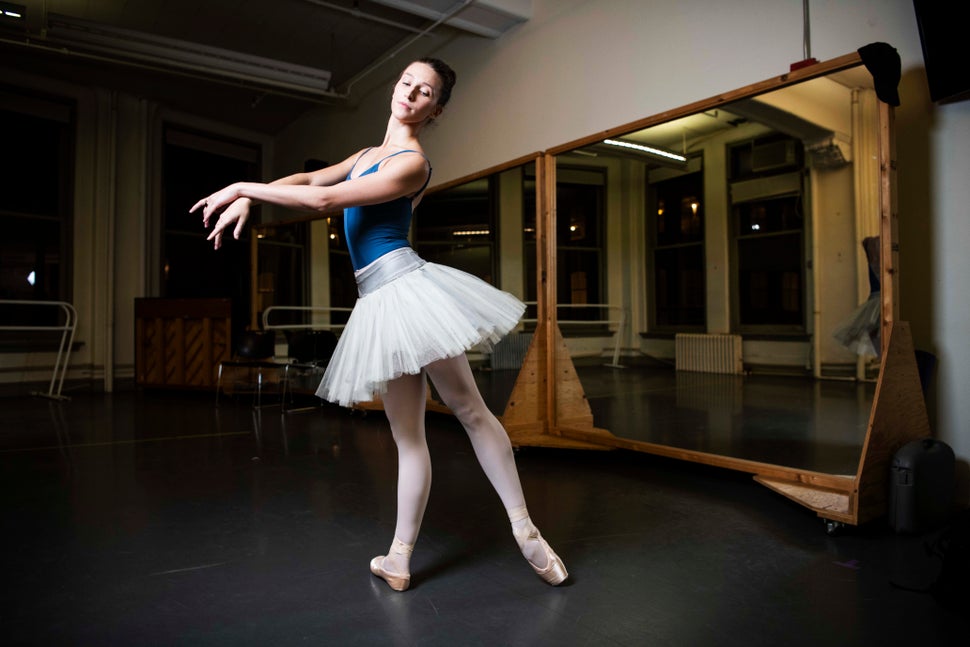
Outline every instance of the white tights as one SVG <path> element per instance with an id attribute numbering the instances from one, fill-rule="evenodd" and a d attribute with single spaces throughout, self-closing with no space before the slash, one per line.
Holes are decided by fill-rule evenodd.
<path id="1" fill-rule="evenodd" d="M 398 493 L 395 537 L 399 544 L 393 544 L 384 562 L 386 569 L 398 573 L 409 573 L 410 550 L 401 550 L 400 543 L 411 548 L 417 539 L 428 499 L 431 482 L 431 463 L 425 433 L 426 378 L 424 372 L 416 375 L 406 375 L 390 382 L 382 400 L 398 452 Z M 502 425 L 487 407 L 475 383 L 467 358 L 462 355 L 432 363 L 425 368 L 443 402 L 455 415 L 467 433 L 479 462 L 513 521 L 513 530 L 532 525 L 527 513 L 523 516 L 525 501 L 514 459 L 511 443 Z M 526 558 L 541 567 L 546 563 L 545 553 L 540 550 L 536 541 L 524 548 Z"/>

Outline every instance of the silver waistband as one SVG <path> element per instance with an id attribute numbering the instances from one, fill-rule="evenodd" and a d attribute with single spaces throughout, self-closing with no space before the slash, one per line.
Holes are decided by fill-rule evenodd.
<path id="1" fill-rule="evenodd" d="M 419 257 L 413 249 L 406 247 L 394 250 L 383 255 L 360 270 L 355 271 L 355 276 L 358 286 L 358 294 L 362 297 L 372 293 L 384 285 L 424 265 L 425 261 Z"/>

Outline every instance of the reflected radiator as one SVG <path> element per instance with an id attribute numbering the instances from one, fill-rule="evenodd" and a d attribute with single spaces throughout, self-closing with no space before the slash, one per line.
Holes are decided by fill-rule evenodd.
<path id="1" fill-rule="evenodd" d="M 742 351 L 742 340 L 739 335 L 721 334 L 675 334 L 675 367 L 677 371 L 688 371 L 730 374 L 743 374 Z"/>
<path id="2" fill-rule="evenodd" d="M 510 369 L 519 369 L 523 363 L 532 339 L 532 333 L 511 333 L 496 343 L 492 350 L 490 361 L 490 366 L 493 370 Z"/>

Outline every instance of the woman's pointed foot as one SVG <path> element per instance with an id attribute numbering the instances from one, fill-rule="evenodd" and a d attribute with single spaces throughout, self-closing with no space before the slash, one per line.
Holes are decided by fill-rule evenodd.
<path id="1" fill-rule="evenodd" d="M 411 554 L 413 550 L 413 545 L 407 544 L 395 537 L 393 541 L 388 555 L 374 557 L 370 563 L 370 570 L 372 574 L 383 579 L 395 591 L 406 591 L 410 584 L 410 573 L 407 572 Z M 385 567 L 385 563 L 389 558 L 392 566 L 396 563 L 399 568 L 403 566 L 405 573 L 396 572 Z"/>
<path id="2" fill-rule="evenodd" d="M 524 551 L 525 542 L 538 542 L 545 555 L 545 566 L 541 567 L 527 558 L 527 561 L 539 577 L 552 586 L 557 586 L 568 578 L 568 573 L 561 558 L 555 553 L 534 525 L 529 524 L 531 528 L 524 538 L 517 533 L 516 538 Z"/>
<path id="3" fill-rule="evenodd" d="M 527 561 L 534 570 L 544 581 L 553 586 L 559 585 L 568 578 L 568 573 L 560 557 L 555 553 L 542 536 L 529 517 L 526 506 L 519 506 L 508 510 L 514 538 Z"/>
<path id="4" fill-rule="evenodd" d="M 370 563 L 370 569 L 372 574 L 383 579 L 394 591 L 404 591 L 409 588 L 410 580 L 410 574 L 399 574 L 391 572 L 385 569 L 383 565 L 385 556 L 377 556 L 372 559 Z"/>

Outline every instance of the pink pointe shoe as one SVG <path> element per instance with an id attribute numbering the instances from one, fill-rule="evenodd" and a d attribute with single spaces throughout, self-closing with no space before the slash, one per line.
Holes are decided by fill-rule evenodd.
<path id="1" fill-rule="evenodd" d="M 530 523 L 523 534 L 514 531 L 514 535 L 522 550 L 526 541 L 539 541 L 546 556 L 547 563 L 545 567 L 541 568 L 528 559 L 527 561 L 539 577 L 552 586 L 557 586 L 568 578 L 568 573 L 561 558 L 556 554 L 541 535 L 536 527 Z"/>
<path id="2" fill-rule="evenodd" d="M 384 562 L 385 556 L 381 555 L 373 558 L 370 563 L 370 570 L 372 574 L 383 579 L 393 590 L 401 592 L 409 589 L 410 579 L 410 573 L 400 574 L 389 571 L 384 568 Z M 413 550 L 413 545 L 405 544 L 396 538 L 392 541 L 391 551 L 399 555 L 403 555 L 410 556 Z"/>
<path id="3" fill-rule="evenodd" d="M 526 506 L 520 506 L 508 510 L 509 518 L 513 526 L 513 536 L 525 556 L 526 542 L 539 542 L 540 546 L 546 557 L 546 567 L 539 567 L 526 557 L 527 561 L 539 577 L 552 586 L 556 586 L 568 579 L 568 573 L 561 559 L 552 549 L 544 539 L 529 517 Z M 523 520 L 527 521 L 519 527 L 515 525 Z"/>

